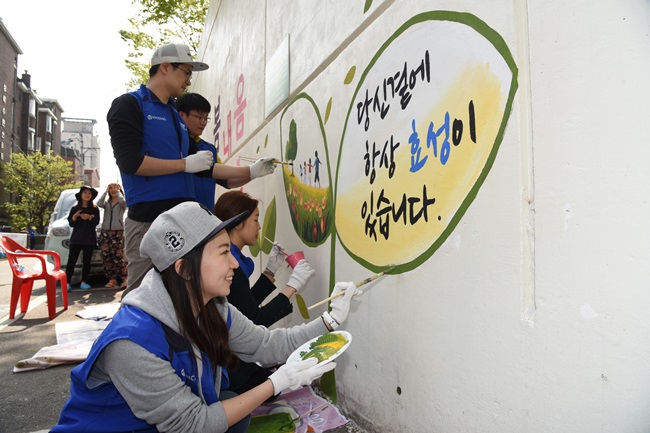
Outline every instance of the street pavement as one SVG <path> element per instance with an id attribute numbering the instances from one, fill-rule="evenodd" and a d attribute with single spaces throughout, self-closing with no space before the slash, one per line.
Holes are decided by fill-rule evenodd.
<path id="1" fill-rule="evenodd" d="M 58 366 L 42 370 L 36 370 L 17 373 L 12 372 L 13 367 L 17 361 L 31 357 L 41 348 L 56 344 L 55 323 L 82 320 L 74 315 L 87 306 L 120 301 L 122 291 L 104 288 L 105 278 L 94 278 L 89 281 L 93 288 L 86 291 L 74 289 L 68 294 L 69 308 L 64 311 L 60 290 L 57 284 L 57 313 L 55 319 L 49 319 L 45 299 L 45 282 L 36 280 L 26 315 L 21 314 L 19 305 L 14 319 L 9 319 L 9 304 L 13 275 L 6 259 L 1 259 L 0 264 L 0 433 L 29 433 L 41 430 L 47 431 L 57 422 L 62 406 L 69 397 L 70 371 L 75 364 Z"/>
<path id="2" fill-rule="evenodd" d="M 69 306 L 68 310 L 63 310 L 60 290 L 57 285 L 57 313 L 55 319 L 49 319 L 45 299 L 45 283 L 36 280 L 27 312 L 21 315 L 19 305 L 14 319 L 9 319 L 9 307 L 12 279 L 11 270 L 6 259 L 0 259 L 0 433 L 21 433 L 46 432 L 57 422 L 62 407 L 69 397 L 70 371 L 76 364 L 63 365 L 41 370 L 36 370 L 17 373 L 12 372 L 13 367 L 17 361 L 31 357 L 41 348 L 56 344 L 55 323 L 62 322 L 84 320 L 74 315 L 88 306 L 120 301 L 122 290 L 104 288 L 105 278 L 95 277 L 88 282 L 94 287 L 89 290 L 74 289 L 68 294 Z M 352 422 L 344 426 L 331 430 L 332 433 L 358 433 L 363 431 Z"/>

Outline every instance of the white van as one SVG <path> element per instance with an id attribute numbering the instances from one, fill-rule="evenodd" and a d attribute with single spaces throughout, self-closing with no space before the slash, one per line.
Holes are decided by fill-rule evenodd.
<path id="1" fill-rule="evenodd" d="M 79 191 L 79 188 L 62 190 L 51 215 L 45 240 L 45 249 L 55 251 L 60 255 L 61 263 L 61 268 L 65 270 L 68 258 L 69 248 L 69 240 L 71 235 L 72 229 L 67 220 L 71 208 L 77 204 L 77 200 L 74 195 Z M 94 249 L 91 261 L 91 275 L 104 275 L 103 262 L 99 246 Z M 82 253 L 77 261 L 75 268 L 75 276 L 70 284 L 78 283 L 80 280 L 82 265 Z M 97 228 L 98 240 L 101 228 L 101 224 L 97 224 Z M 100 207 L 100 217 L 103 218 L 103 209 Z M 53 262 L 51 256 L 48 256 L 48 261 Z"/>

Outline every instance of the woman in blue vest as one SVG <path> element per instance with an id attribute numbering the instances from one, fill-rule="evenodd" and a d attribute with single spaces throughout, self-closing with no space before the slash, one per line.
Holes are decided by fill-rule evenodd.
<path id="1" fill-rule="evenodd" d="M 121 308 L 93 346 L 85 362 L 71 371 L 71 396 L 64 406 L 58 423 L 51 432 L 244 432 L 248 427 L 250 412 L 264 401 L 286 389 L 296 389 L 311 382 L 336 366 L 333 362 L 315 367 L 317 360 L 313 358 L 283 365 L 262 384 L 240 395 L 228 391 L 227 368 L 232 368 L 238 357 L 246 362 L 258 362 L 269 365 L 284 362 L 291 353 L 304 342 L 334 329 L 347 318 L 352 297 L 361 293 L 352 282 L 336 284 L 334 294 L 346 290 L 345 294 L 331 302 L 331 312 L 309 323 L 289 328 L 270 330 L 255 325 L 227 302 L 234 269 L 239 265 L 231 254 L 227 230 L 246 219 L 247 211 L 223 223 L 200 203 L 184 202 L 157 217 L 144 237 L 140 249 L 142 255 L 152 260 L 154 268 L 148 272 L 140 286 L 123 298 Z"/>

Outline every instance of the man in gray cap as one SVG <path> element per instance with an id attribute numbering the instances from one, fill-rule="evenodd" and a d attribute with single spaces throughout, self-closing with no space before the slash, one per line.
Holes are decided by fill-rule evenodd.
<path id="1" fill-rule="evenodd" d="M 176 110 L 174 98 L 180 97 L 191 83 L 193 72 L 208 70 L 208 65 L 194 60 L 188 47 L 182 44 L 167 44 L 157 48 L 152 57 L 148 83 L 135 91 L 124 94 L 113 101 L 107 117 L 114 155 L 121 174 L 128 210 L 125 226 L 125 253 L 128 264 L 128 285 L 124 293 L 138 287 L 147 271 L 152 268 L 152 261 L 140 254 L 140 244 L 151 223 L 158 215 L 182 202 L 196 199 L 194 181 L 196 175 L 216 178 L 212 154 L 208 151 L 198 151 L 190 142 L 186 125 Z M 272 173 L 275 167 L 272 158 L 262 158 L 250 166 L 250 180 Z"/>

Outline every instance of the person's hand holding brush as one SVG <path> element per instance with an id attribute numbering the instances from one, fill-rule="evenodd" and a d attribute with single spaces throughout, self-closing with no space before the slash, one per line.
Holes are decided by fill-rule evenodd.
<path id="1" fill-rule="evenodd" d="M 282 245 L 276 242 L 274 243 L 268 258 L 267 266 L 264 272 L 267 276 L 274 278 L 276 274 L 280 267 L 284 262 L 286 254 Z"/>

